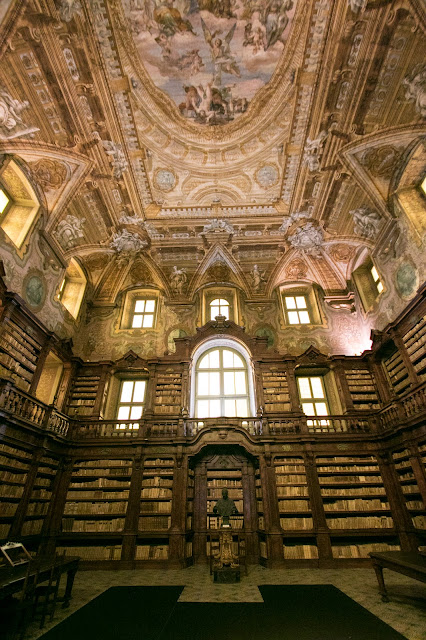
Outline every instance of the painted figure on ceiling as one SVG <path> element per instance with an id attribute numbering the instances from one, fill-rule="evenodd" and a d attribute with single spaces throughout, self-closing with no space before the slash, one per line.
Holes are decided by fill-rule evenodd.
<path id="1" fill-rule="evenodd" d="M 235 76 L 240 77 L 240 70 L 230 50 L 230 44 L 235 32 L 236 26 L 236 22 L 230 29 L 223 40 L 216 37 L 221 32 L 218 30 L 210 31 L 201 17 L 201 23 L 205 39 L 209 46 L 211 51 L 211 55 L 214 65 L 214 71 L 213 84 L 220 86 L 222 82 L 222 73 L 227 73 Z"/>
<path id="2" fill-rule="evenodd" d="M 172 36 L 179 32 L 182 33 L 189 32 L 195 35 L 193 28 L 189 20 L 182 18 L 180 11 L 174 7 L 174 0 L 164 0 L 154 11 L 154 19 L 158 24 L 163 33 L 168 36 Z"/>

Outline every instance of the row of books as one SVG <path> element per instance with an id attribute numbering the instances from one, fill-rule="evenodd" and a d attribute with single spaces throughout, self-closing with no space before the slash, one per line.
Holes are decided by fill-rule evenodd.
<path id="1" fill-rule="evenodd" d="M 48 510 L 48 507 L 49 503 L 45 502 L 33 502 L 28 504 L 27 511 L 27 515 L 46 515 Z"/>
<path id="2" fill-rule="evenodd" d="M 12 466 L 16 469 L 22 469 L 27 471 L 29 467 L 29 463 L 24 462 L 19 460 L 12 459 L 9 457 L 4 456 L 6 455 L 0 455 L 0 464 L 3 465 L 8 466 Z"/>
<path id="3" fill-rule="evenodd" d="M 141 502 L 141 506 L 140 509 L 141 513 L 152 513 L 156 512 L 169 513 L 171 512 L 171 501 L 161 501 L 159 502 L 152 501 L 148 502 Z"/>
<path id="4" fill-rule="evenodd" d="M 0 347 L 1 347 L 14 358 L 18 361 L 26 365 L 29 369 L 34 370 L 36 361 L 36 356 L 29 357 L 29 354 L 24 354 L 23 351 L 16 348 L 3 338 L 0 341 Z"/>
<path id="5" fill-rule="evenodd" d="M 207 516 L 207 529 L 219 529 L 221 526 L 221 521 L 222 519 L 218 516 Z M 229 520 L 230 525 L 232 529 L 242 529 L 244 526 L 244 520 L 242 516 L 239 517 L 231 516 Z"/>
<path id="6" fill-rule="evenodd" d="M 170 528 L 171 524 L 171 516 L 149 516 L 145 517 L 139 517 L 139 531 L 148 530 L 166 530 Z"/>
<path id="7" fill-rule="evenodd" d="M 225 488 L 236 487 L 240 487 L 241 485 L 241 480 L 237 479 L 231 479 L 233 478 L 228 479 L 222 478 L 216 478 L 214 479 L 209 479 L 207 483 L 208 488 L 213 487 Z"/>
<path id="8" fill-rule="evenodd" d="M 318 559 L 318 549 L 316 545 L 311 545 L 307 544 L 303 545 L 288 545 L 284 544 L 283 547 L 284 559 Z"/>
<path id="9" fill-rule="evenodd" d="M 280 511 L 295 511 L 293 510 L 308 511 L 309 509 L 309 499 L 300 500 L 279 500 L 278 504 Z M 263 509 L 258 509 L 261 510 Z"/>
<path id="10" fill-rule="evenodd" d="M 366 558 L 370 552 L 396 551 L 400 551 L 400 546 L 380 542 L 380 543 L 351 544 L 349 545 L 333 545 L 332 548 L 333 558 Z"/>
<path id="11" fill-rule="evenodd" d="M 172 497 L 172 490 L 168 488 L 154 487 L 149 488 L 143 488 L 141 491 L 141 498 L 167 498 Z"/>
<path id="12" fill-rule="evenodd" d="M 100 466 L 104 467 L 108 466 L 109 467 L 119 466 L 120 467 L 124 466 L 125 467 L 131 467 L 131 461 L 127 459 L 113 459 L 107 460 L 103 459 L 101 460 L 94 460 L 80 461 L 75 464 L 75 468 L 92 468 L 92 467 L 96 468 Z"/>
<path id="13" fill-rule="evenodd" d="M 162 477 L 158 475 L 154 475 L 149 477 L 142 480 L 142 487 L 150 487 L 154 486 L 167 487 L 173 487 L 173 480 L 166 477 Z"/>
<path id="14" fill-rule="evenodd" d="M 358 471 L 362 472 L 375 471 L 379 472 L 378 465 L 334 465 L 332 466 L 317 466 L 317 470 L 319 473 L 330 472 L 332 473 L 337 472 L 349 472 L 353 473 Z"/>
<path id="15" fill-rule="evenodd" d="M 145 468 L 146 467 L 156 466 L 165 467 L 173 467 L 174 463 L 173 459 L 162 459 L 158 458 L 156 459 L 146 459 L 144 463 Z"/>
<path id="16" fill-rule="evenodd" d="M 346 475 L 344 476 L 331 476 L 321 477 L 320 482 L 323 483 L 353 483 L 353 484 L 360 483 L 381 483 L 381 479 L 378 475 L 373 476 L 369 475 L 358 475 L 354 476 Z"/>
<path id="17" fill-rule="evenodd" d="M 0 345 L 4 347 L 7 351 L 10 346 L 17 352 L 18 352 L 24 361 L 24 357 L 29 359 L 32 364 L 36 364 L 38 355 L 35 351 L 34 348 L 30 348 L 22 344 L 22 339 L 15 334 L 9 331 L 2 336 L 0 341 Z"/>
<path id="18" fill-rule="evenodd" d="M 55 550 L 60 554 L 65 551 L 68 556 L 78 556 L 83 560 L 121 560 L 121 545 L 115 545 L 113 546 L 94 546 L 84 547 L 80 546 L 70 547 L 59 547 Z"/>
<path id="19" fill-rule="evenodd" d="M 3 517 L 14 516 L 18 506 L 18 503 L 4 503 L 2 502 L 0 506 L 1 511 L 1 516 Z"/>
<path id="20" fill-rule="evenodd" d="M 158 559 L 168 559 L 168 545 L 137 545 L 136 550 L 135 559 L 139 560 Z"/>
<path id="21" fill-rule="evenodd" d="M 125 522 L 124 518 L 115 518 L 108 520 L 78 520 L 74 518 L 64 518 L 62 521 L 62 532 L 87 532 L 91 533 L 114 532 L 122 531 Z"/>
<path id="22" fill-rule="evenodd" d="M 78 468 L 73 471 L 73 476 L 86 476 L 103 475 L 122 476 L 126 476 L 131 475 L 131 467 L 122 467 L 117 466 L 113 467 L 103 467 L 88 469 L 90 468 Z"/>
<path id="23" fill-rule="evenodd" d="M 40 534 L 42 529 L 43 523 L 43 519 L 38 520 L 28 520 L 23 523 L 22 530 L 22 536 L 32 535 L 36 535 Z"/>
<path id="24" fill-rule="evenodd" d="M 308 486 L 293 486 L 289 485 L 287 486 L 277 486 L 277 494 L 279 497 L 288 496 L 308 496 Z"/>
<path id="25" fill-rule="evenodd" d="M 422 501 L 416 500 L 408 500 L 410 501 L 406 501 L 406 507 L 409 509 L 419 509 L 423 510 L 426 508 L 424 503 Z"/>
<path id="26" fill-rule="evenodd" d="M 277 482 L 280 483 L 284 483 L 288 484 L 293 483 L 305 483 L 306 481 L 306 476 L 304 475 L 289 474 L 287 475 L 280 475 L 280 477 L 277 473 Z"/>
<path id="27" fill-rule="evenodd" d="M 2 485 L 4 486 L 0 486 L 0 497 L 5 498 L 18 498 L 22 496 L 23 494 L 24 489 L 24 485 L 19 486 L 15 485 Z"/>
<path id="28" fill-rule="evenodd" d="M 42 488 L 34 488 L 32 492 L 31 497 L 33 499 L 50 499 L 52 494 L 53 493 L 49 490 Z"/>
<path id="29" fill-rule="evenodd" d="M 68 515 L 70 514 L 74 515 L 87 514 L 106 514 L 125 515 L 127 506 L 127 502 L 92 502 L 66 502 L 64 510 L 64 514 Z"/>
<path id="30" fill-rule="evenodd" d="M 11 371 L 17 374 L 23 378 L 28 383 L 30 383 L 32 376 L 25 368 L 18 364 L 18 361 L 11 357 L 3 353 L 0 353 L 0 362 Z"/>
<path id="31" fill-rule="evenodd" d="M 349 517 L 327 518 L 327 524 L 330 529 L 351 529 L 374 528 L 393 528 L 393 521 L 391 517 L 387 516 L 347 516 Z"/>
<path id="32" fill-rule="evenodd" d="M 313 529 L 313 521 L 312 517 L 300 517 L 286 518 L 280 517 L 280 526 L 285 530 Z"/>
<path id="33" fill-rule="evenodd" d="M 275 466 L 275 473 L 278 474 L 295 474 L 293 473 L 299 474 L 304 472 L 305 470 L 304 464 L 296 464 L 294 465 L 281 465 Z"/>
<path id="34" fill-rule="evenodd" d="M 29 453 L 23 450 L 14 448 L 7 444 L 1 442 L 0 447 L 0 451 L 13 457 L 14 461 L 16 457 L 31 459 L 32 455 Z"/>
<path id="35" fill-rule="evenodd" d="M 331 503 L 327 503 L 323 506 L 326 511 L 341 510 L 382 510 L 389 510 L 389 503 L 382 501 L 378 498 L 374 499 L 365 499 L 343 500 L 337 500 Z"/>
<path id="36" fill-rule="evenodd" d="M 208 488 L 207 491 L 207 498 L 213 500 L 217 500 L 222 497 L 222 489 L 218 489 Z M 229 489 L 228 494 L 229 498 L 233 499 L 237 499 L 242 498 L 242 488 L 240 489 Z"/>
<path id="37" fill-rule="evenodd" d="M 412 518 L 413 523 L 416 528 L 421 529 L 426 529 L 426 517 L 422 515 L 417 515 Z"/>
<path id="38" fill-rule="evenodd" d="M 81 482 L 71 482 L 69 486 L 72 488 L 80 487 L 84 486 L 85 488 L 94 487 L 118 487 L 122 488 L 126 487 L 130 487 L 130 480 L 124 480 L 120 481 L 107 478 L 103 477 L 92 481 L 85 481 L 84 484 Z"/>
<path id="39" fill-rule="evenodd" d="M 129 490 L 121 491 L 115 491 L 93 490 L 74 491 L 70 490 L 67 494 L 67 500 L 72 501 L 70 500 L 76 499 L 78 500 L 87 498 L 96 500 L 97 499 L 107 500 L 110 499 L 128 499 L 129 494 Z"/>
<path id="40" fill-rule="evenodd" d="M 329 456 L 325 457 L 321 456 L 316 459 L 317 464 L 342 463 L 360 463 L 364 464 L 373 463 L 377 463 L 376 459 L 372 456 L 360 456 L 356 457 L 356 456 L 351 457 L 349 456 Z"/>
<path id="41" fill-rule="evenodd" d="M 321 496 L 348 496 L 361 494 L 362 495 L 371 495 L 378 494 L 385 495 L 385 491 L 384 487 L 379 486 L 369 487 L 363 487 L 355 486 L 357 487 L 340 488 L 337 490 L 333 488 L 329 488 L 321 487 Z"/>
<path id="42" fill-rule="evenodd" d="M 27 474 L 28 473 L 22 473 L 16 474 L 11 471 L 8 471 L 0 470 L 0 480 L 4 482 L 16 482 L 24 484 L 26 480 Z"/>

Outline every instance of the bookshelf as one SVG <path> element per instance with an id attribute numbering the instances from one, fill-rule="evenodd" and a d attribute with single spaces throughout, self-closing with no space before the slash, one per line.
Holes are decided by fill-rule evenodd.
<path id="1" fill-rule="evenodd" d="M 392 387 L 397 395 L 401 395 L 407 390 L 410 385 L 409 375 L 401 354 L 399 351 L 395 351 L 392 355 L 384 359 L 383 363 Z"/>
<path id="2" fill-rule="evenodd" d="M 369 370 L 359 368 L 346 370 L 346 377 L 353 405 L 355 410 L 375 410 L 379 408 L 379 402 L 376 389 L 373 378 Z"/>
<path id="3" fill-rule="evenodd" d="M 85 370 L 87 371 L 78 373 L 73 382 L 70 393 L 68 405 L 69 414 L 72 416 L 88 416 L 92 414 L 95 406 L 98 388 L 100 381 L 100 376 L 94 372 Z"/>
<path id="4" fill-rule="evenodd" d="M 255 489 L 257 509 L 258 521 L 258 528 L 261 532 L 265 531 L 264 503 L 263 502 L 263 490 L 260 471 L 259 469 L 255 469 Z"/>
<path id="5" fill-rule="evenodd" d="M 51 500 L 53 496 L 53 489 L 54 481 L 58 471 L 59 463 L 57 459 L 44 455 L 39 461 L 36 475 L 27 507 L 26 513 L 21 532 L 22 536 L 31 535 L 37 535 L 41 534 L 44 522 L 46 518 Z"/>
<path id="6" fill-rule="evenodd" d="M 181 373 L 170 368 L 164 372 L 158 371 L 157 375 L 155 393 L 154 413 L 167 415 L 174 414 L 179 414 L 182 404 L 182 378 Z"/>
<path id="7" fill-rule="evenodd" d="M 241 469 L 207 469 L 207 519 L 206 526 L 207 530 L 217 530 L 220 526 L 220 516 L 213 513 L 213 508 L 216 503 L 222 496 L 222 489 L 228 488 L 228 496 L 233 500 L 239 513 L 230 517 L 229 522 L 232 529 L 243 529 L 244 525 L 244 520 L 243 516 L 244 510 L 242 480 L 242 476 Z"/>
<path id="8" fill-rule="evenodd" d="M 356 456 L 321 456 L 316 459 L 317 469 L 326 520 L 330 533 L 333 558 L 357 558 L 368 557 L 368 552 L 376 550 L 388 550 L 398 548 L 389 504 L 376 458 L 371 455 L 360 455 Z"/>
<path id="9" fill-rule="evenodd" d="M 92 561 L 118 559 L 121 552 L 121 539 L 124 526 L 128 502 L 131 476 L 132 470 L 131 459 L 92 459 L 75 461 L 72 471 L 62 518 L 62 533 L 60 538 L 65 540 L 71 545 L 66 549 L 73 548 L 72 543 L 82 550 L 83 555 L 78 553 L 83 559 Z"/>
<path id="10" fill-rule="evenodd" d="M 395 469 L 398 475 L 399 480 L 404 497 L 406 506 L 412 520 L 413 526 L 417 529 L 422 530 L 426 530 L 426 507 L 421 495 L 412 467 L 410 461 L 410 452 L 406 449 L 400 449 L 392 453 Z M 421 446 L 419 447 L 424 463 L 426 456 L 426 445 L 423 445 L 423 451 Z"/>
<path id="11" fill-rule="evenodd" d="M 264 402 L 264 408 L 266 412 L 286 412 L 290 411 L 290 397 L 286 371 L 280 371 L 273 367 L 270 367 L 267 371 L 265 368 L 262 372 Z"/>
<path id="12" fill-rule="evenodd" d="M 160 531 L 168 531 L 171 524 L 172 496 L 174 462 L 173 458 L 147 458 L 144 463 L 140 501 L 140 508 L 138 529 L 140 533 L 150 534 Z"/>
<path id="13" fill-rule="evenodd" d="M 275 476 L 277 491 L 280 525 L 283 530 L 283 554 L 285 560 L 315 559 L 319 557 L 315 539 L 313 518 L 310 503 L 305 464 L 302 456 L 275 456 L 274 461 Z"/>
<path id="14" fill-rule="evenodd" d="M 31 454 L 24 450 L 5 443 L 0 443 L 0 540 L 5 542 L 8 538 L 10 529 L 20 501 L 23 495 L 32 457 Z"/>
<path id="15" fill-rule="evenodd" d="M 426 379 L 426 315 L 423 315 L 413 327 L 403 335 L 403 341 L 410 359 L 419 378 L 423 383 Z"/>
<path id="16" fill-rule="evenodd" d="M 32 380 L 42 348 L 42 340 L 30 326 L 24 328 L 12 317 L 3 323 L 2 329 L 0 331 L 0 364 L 11 374 L 16 374 L 16 384 L 25 391 L 29 391 Z"/>

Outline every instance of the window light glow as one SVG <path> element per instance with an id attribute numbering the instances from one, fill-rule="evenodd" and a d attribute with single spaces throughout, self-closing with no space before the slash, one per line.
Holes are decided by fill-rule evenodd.
<path id="1" fill-rule="evenodd" d="M 156 302 L 154 299 L 137 299 L 135 302 L 134 311 L 132 319 L 132 328 L 152 328 L 154 325 L 154 318 Z"/>
<path id="2" fill-rule="evenodd" d="M 374 281 L 378 293 L 382 292 L 384 288 L 377 270 L 375 266 L 371 267 L 370 272 Z"/>
<path id="3" fill-rule="evenodd" d="M 214 320 L 217 315 L 223 316 L 227 319 L 229 319 L 229 306 L 230 308 L 229 302 L 225 299 L 214 299 L 210 304 L 210 311 L 211 309 L 210 320 Z"/>
<path id="4" fill-rule="evenodd" d="M 310 318 L 306 300 L 306 296 L 285 296 L 284 299 L 286 312 L 288 323 L 292 325 L 305 324 L 310 324 Z"/>
<path id="5" fill-rule="evenodd" d="M 1 189 L 0 190 L 0 214 L 3 213 L 7 206 L 10 201 L 5 192 Z"/>
<path id="6" fill-rule="evenodd" d="M 424 195 L 426 195 L 426 175 L 420 184 L 420 187 Z"/>
<path id="7" fill-rule="evenodd" d="M 121 420 L 137 420 L 142 417 L 146 386 L 146 381 L 142 380 L 135 381 L 133 380 L 124 380 L 121 386 L 119 402 L 117 410 L 117 418 Z M 120 423 L 116 425 L 116 429 L 139 429 L 139 423 L 128 424 Z"/>

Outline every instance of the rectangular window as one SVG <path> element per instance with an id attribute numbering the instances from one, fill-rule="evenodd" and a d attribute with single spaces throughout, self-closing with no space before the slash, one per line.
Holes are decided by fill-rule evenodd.
<path id="1" fill-rule="evenodd" d="M 117 418 L 123 420 L 137 420 L 142 417 L 145 397 L 146 385 L 146 380 L 123 380 L 121 384 L 118 407 L 117 408 Z M 139 429 L 139 423 L 135 422 L 133 423 L 121 423 L 116 425 L 117 429 Z"/>
<path id="2" fill-rule="evenodd" d="M 379 294 L 383 291 L 384 288 L 379 275 L 375 266 L 371 266 L 370 272 L 374 282 L 374 284 Z"/>
<path id="3" fill-rule="evenodd" d="M 308 416 L 325 416 L 329 414 L 327 401 L 322 377 L 318 376 L 314 377 L 297 377 L 298 383 L 299 391 L 303 412 Z M 308 425 L 312 426 L 315 422 L 316 425 L 319 421 L 308 420 Z M 320 424 L 328 424 L 328 420 L 320 421 Z"/>
<path id="4" fill-rule="evenodd" d="M 154 320 L 156 304 L 156 299 L 137 299 L 135 301 L 133 313 L 132 318 L 132 328 L 152 328 L 154 325 Z"/>
<path id="5" fill-rule="evenodd" d="M 311 322 L 306 299 L 306 296 L 302 295 L 300 296 L 284 296 L 284 303 L 287 323 L 291 325 L 308 324 Z"/>

